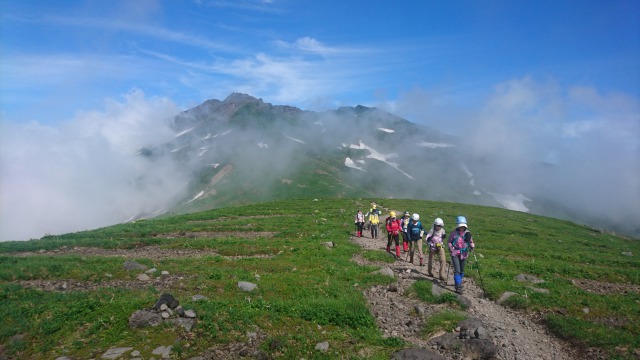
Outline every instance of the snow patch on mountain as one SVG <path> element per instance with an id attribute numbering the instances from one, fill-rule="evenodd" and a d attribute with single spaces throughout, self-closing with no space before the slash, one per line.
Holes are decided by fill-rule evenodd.
<path id="1" fill-rule="evenodd" d="M 263 142 L 261 142 L 257 144 L 258 147 L 268 149 L 268 144 Z"/>
<path id="2" fill-rule="evenodd" d="M 291 137 L 284 133 L 283 134 L 284 136 L 289 139 L 293 141 L 298 142 L 302 144 L 305 144 L 305 142 L 299 139 Z"/>
<path id="3" fill-rule="evenodd" d="M 468 176 L 470 178 L 469 183 L 472 187 L 475 187 L 475 178 L 473 172 L 472 174 L 466 165 L 467 164 L 461 164 L 461 167 L 462 169 Z"/>
<path id="4" fill-rule="evenodd" d="M 386 128 L 379 127 L 378 130 L 388 133 L 395 133 L 395 130 Z"/>
<path id="5" fill-rule="evenodd" d="M 184 130 L 180 132 L 175 135 L 176 138 L 188 133 L 194 129 L 196 127 L 191 127 L 191 128 Z"/>
<path id="6" fill-rule="evenodd" d="M 493 196 L 496 201 L 502 205 L 507 209 L 515 211 L 525 212 L 529 212 L 529 209 L 524 205 L 524 201 L 528 201 L 531 202 L 531 200 L 521 194 L 511 195 L 507 194 L 488 193 Z"/>
<path id="7" fill-rule="evenodd" d="M 453 147 L 456 145 L 444 143 L 435 143 L 423 141 L 420 142 L 416 145 L 420 147 L 425 147 L 433 149 L 440 148 L 444 148 Z"/>
<path id="8" fill-rule="evenodd" d="M 188 201 L 189 203 L 194 201 L 204 195 L 204 193 L 206 192 L 202 191 L 198 193 L 195 197 Z"/>
<path id="9" fill-rule="evenodd" d="M 357 166 L 353 160 L 350 158 L 348 156 L 345 160 L 345 166 L 359 170 L 366 172 L 367 171 L 362 168 Z"/>
<path id="10" fill-rule="evenodd" d="M 361 141 L 358 145 L 352 144 L 349 147 L 352 149 L 365 150 L 369 151 L 369 155 L 366 156 L 366 158 L 371 158 L 385 163 L 393 167 L 404 175 L 413 180 L 414 178 L 410 175 L 403 171 L 399 169 L 399 165 L 400 164 L 388 161 L 388 159 L 397 158 L 398 154 L 394 153 L 388 154 L 383 154 L 372 148 L 368 146 Z"/>

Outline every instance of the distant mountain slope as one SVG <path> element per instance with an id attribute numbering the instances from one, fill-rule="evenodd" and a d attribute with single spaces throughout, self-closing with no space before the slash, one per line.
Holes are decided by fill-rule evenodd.
<path id="1" fill-rule="evenodd" d="M 291 106 L 273 105 L 245 94 L 233 93 L 223 100 L 209 100 L 176 116 L 173 122 L 176 139 L 160 147 L 141 149 L 140 154 L 149 158 L 170 157 L 180 162 L 182 170 L 191 174 L 183 199 L 164 210 L 181 213 L 282 198 L 361 196 L 423 199 L 469 203 L 519 210 L 612 228 L 622 232 L 640 234 L 640 225 L 622 226 L 612 220 L 596 219 L 544 196 L 544 192 L 534 191 L 531 184 L 546 186 L 545 179 L 554 172 L 554 165 L 531 163 L 529 173 L 511 173 L 506 163 L 503 168 L 493 159 L 487 159 L 468 152 L 464 138 L 447 135 L 433 128 L 419 125 L 379 109 L 362 106 L 340 108 L 322 112 L 304 111 Z"/>

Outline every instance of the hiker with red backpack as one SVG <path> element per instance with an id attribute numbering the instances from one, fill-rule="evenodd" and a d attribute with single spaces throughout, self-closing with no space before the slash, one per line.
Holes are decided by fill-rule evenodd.
<path id="1" fill-rule="evenodd" d="M 388 240 L 386 250 L 388 252 L 390 252 L 390 247 L 393 239 L 395 243 L 396 255 L 395 253 L 396 258 L 400 258 L 399 233 L 401 230 L 401 220 L 396 218 L 396 212 L 391 210 L 390 215 L 387 219 L 386 224 L 386 229 L 388 233 Z"/>
<path id="2" fill-rule="evenodd" d="M 456 229 L 452 231 L 449 237 L 448 244 L 454 269 L 454 280 L 455 290 L 458 294 L 462 294 L 462 283 L 464 275 L 464 271 L 466 260 L 470 252 L 474 250 L 475 246 L 473 241 L 471 232 L 468 230 L 466 217 L 462 216 L 458 216 L 456 220 Z"/>
<path id="3" fill-rule="evenodd" d="M 446 281 L 445 272 L 446 262 L 444 246 L 446 239 L 446 234 L 444 228 L 444 224 L 442 218 L 435 218 L 433 225 L 427 234 L 426 238 L 429 249 L 428 266 L 428 275 L 432 277 L 434 276 L 432 270 L 434 254 L 438 256 L 438 260 L 440 264 L 439 277 L 440 281 Z"/>
<path id="4" fill-rule="evenodd" d="M 358 211 L 355 217 L 355 223 L 357 230 L 357 237 L 362 237 L 363 227 L 364 227 L 365 219 L 364 215 L 360 209 L 358 209 Z"/>
<path id="5" fill-rule="evenodd" d="M 420 266 L 424 266 L 423 258 L 422 241 L 422 237 L 424 234 L 424 229 L 422 224 L 419 220 L 419 214 L 414 213 L 407 227 L 407 231 L 409 239 L 409 245 L 410 263 L 413 264 L 414 254 L 417 245 L 419 253 Z"/>

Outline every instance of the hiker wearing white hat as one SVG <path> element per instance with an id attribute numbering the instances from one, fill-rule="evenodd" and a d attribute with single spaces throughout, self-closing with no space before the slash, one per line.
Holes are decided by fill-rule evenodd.
<path id="1" fill-rule="evenodd" d="M 466 217 L 462 216 L 458 216 L 456 219 L 456 229 L 452 231 L 449 237 L 448 245 L 454 269 L 454 283 L 456 292 L 460 294 L 462 293 L 462 282 L 464 275 L 464 269 L 467 257 L 469 256 L 469 252 L 473 251 L 475 247 L 471 233 L 468 229 Z"/>

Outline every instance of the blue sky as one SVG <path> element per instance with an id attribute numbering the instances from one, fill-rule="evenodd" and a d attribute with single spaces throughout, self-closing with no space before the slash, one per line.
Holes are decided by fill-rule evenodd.
<path id="1" fill-rule="evenodd" d="M 494 175 L 504 178 L 511 172 L 525 173 L 533 160 L 559 165 L 557 174 L 537 190 L 548 192 L 567 208 L 589 209 L 595 217 L 640 219 L 640 0 L 443 1 L 417 0 L 396 1 L 332 0 L 55 0 L 0 0 L 0 240 L 22 239 L 113 224 L 140 213 L 157 211 L 187 180 L 169 164 L 146 164 L 136 155 L 138 148 L 168 142 L 176 133 L 169 127 L 171 116 L 211 99 L 223 99 L 233 92 L 244 92 L 270 103 L 318 111 L 344 106 L 375 106 L 419 124 L 467 138 L 468 151 L 494 161 L 503 170 Z M 143 193 L 137 185 L 141 178 L 149 180 Z"/>
<path id="2" fill-rule="evenodd" d="M 393 105 L 416 91 L 429 93 L 433 104 L 476 107 L 502 82 L 530 77 L 539 82 L 553 81 L 562 87 L 582 86 L 594 88 L 599 94 L 624 93 L 637 99 L 640 95 L 640 3 L 636 1 L 332 1 L 289 0 L 77 1 L 0 1 L 1 44 L 0 102 L 3 119 L 13 122 L 55 123 L 73 118 L 76 112 L 103 108 L 106 99 L 117 99 L 137 89 L 149 97 L 167 97 L 183 110 L 211 98 L 223 99 L 232 91 L 245 92 L 275 104 L 286 104 L 313 110 L 360 104 L 386 107 L 403 112 Z"/>

